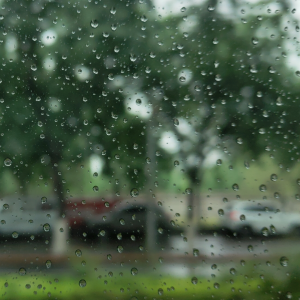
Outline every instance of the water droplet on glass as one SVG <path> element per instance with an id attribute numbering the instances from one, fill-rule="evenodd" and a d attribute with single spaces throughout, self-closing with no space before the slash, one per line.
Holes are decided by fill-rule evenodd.
<path id="1" fill-rule="evenodd" d="M 94 192 L 98 192 L 99 191 L 99 187 L 98 186 L 94 186 L 93 189 Z"/>
<path id="2" fill-rule="evenodd" d="M 236 139 L 237 144 L 241 144 L 239 145 L 243 144 L 243 139 L 241 138 L 237 138 L 237 141 Z"/>
<path id="3" fill-rule="evenodd" d="M 219 158 L 216 162 L 217 166 L 223 165 L 222 164 L 222 160 L 220 159 Z"/>
<path id="4" fill-rule="evenodd" d="M 277 174 L 272 174 L 270 177 L 271 180 L 275 182 L 275 180 L 276 182 L 278 178 Z"/>
<path id="5" fill-rule="evenodd" d="M 215 6 L 209 5 L 208 5 L 207 9 L 210 13 L 211 12 L 215 10 Z"/>
<path id="6" fill-rule="evenodd" d="M 4 204 L 3 207 L 4 210 L 8 210 L 9 209 L 9 205 L 8 204 Z"/>
<path id="7" fill-rule="evenodd" d="M 93 28 L 97 28 L 99 24 L 97 20 L 93 20 L 90 22 L 90 26 Z"/>
<path id="8" fill-rule="evenodd" d="M 179 79 L 180 82 L 185 82 L 186 80 L 187 79 L 183 76 L 180 76 Z"/>
<path id="9" fill-rule="evenodd" d="M 86 287 L 86 280 L 82 279 L 79 281 L 79 286 L 83 288 L 84 287 Z"/>
<path id="10" fill-rule="evenodd" d="M 266 185 L 263 184 L 259 186 L 259 190 L 262 192 L 265 192 L 267 189 Z"/>
<path id="11" fill-rule="evenodd" d="M 31 64 L 31 69 L 32 71 L 36 71 L 37 69 L 37 67 L 34 63 L 32 66 Z"/>
<path id="12" fill-rule="evenodd" d="M 295 72 L 296 76 L 300 77 L 300 71 L 297 71 Z"/>
<path id="13" fill-rule="evenodd" d="M 220 216 L 224 216 L 224 210 L 223 209 L 219 209 L 218 212 L 219 217 Z"/>
<path id="14" fill-rule="evenodd" d="M 230 268 L 230 272 L 229 270 L 230 274 L 235 275 L 236 273 L 236 269 L 234 268 Z"/>
<path id="15" fill-rule="evenodd" d="M 132 197 L 136 197 L 140 194 L 139 193 L 138 189 L 134 188 L 132 189 L 131 189 L 130 194 Z"/>
<path id="16" fill-rule="evenodd" d="M 263 128 L 260 128 L 259 131 L 260 134 L 265 134 L 266 132 L 267 131 Z"/>
<path id="17" fill-rule="evenodd" d="M 239 188 L 238 184 L 234 184 L 233 183 L 232 188 L 234 191 L 238 191 L 239 189 Z"/>
<path id="18" fill-rule="evenodd" d="M 177 160 L 174 161 L 174 165 L 175 167 L 179 166 L 179 161 Z"/>
<path id="19" fill-rule="evenodd" d="M 77 257 L 81 257 L 82 255 L 82 251 L 79 249 L 78 248 L 75 252 L 75 254 Z"/>
<path id="20" fill-rule="evenodd" d="M 253 45 L 257 45 L 259 42 L 260 41 L 256 38 L 252 38 L 252 43 Z"/>
<path id="21" fill-rule="evenodd" d="M 49 232 L 50 230 L 50 225 L 47 223 L 46 222 L 43 226 L 43 228 L 45 232 Z"/>
<path id="22" fill-rule="evenodd" d="M 251 245 L 250 244 L 247 248 L 249 252 L 253 252 L 253 246 Z"/>
<path id="23" fill-rule="evenodd" d="M 132 276 L 133 275 L 137 275 L 138 273 L 138 269 L 136 268 L 132 268 L 131 271 Z"/>
<path id="24" fill-rule="evenodd" d="M 52 263 L 51 260 L 47 260 L 45 263 L 45 264 L 48 269 L 51 268 Z"/>
<path id="25" fill-rule="evenodd" d="M 12 164 L 12 160 L 8 158 L 7 157 L 4 161 L 4 165 L 7 166 L 11 166 Z"/>
<path id="26" fill-rule="evenodd" d="M 163 294 L 163 289 L 161 288 L 158 289 L 158 293 L 161 297 Z"/>
<path id="27" fill-rule="evenodd" d="M 286 256 L 282 256 L 280 259 L 280 264 L 285 267 L 289 266 L 288 265 L 289 260 L 288 259 Z"/>
<path id="28" fill-rule="evenodd" d="M 269 235 L 269 231 L 267 227 L 263 227 L 261 231 L 262 235 L 264 236 L 268 236 Z"/>
<path id="29" fill-rule="evenodd" d="M 19 269 L 19 275 L 23 276 L 26 275 L 26 269 L 22 267 L 22 268 Z"/>
<path id="30" fill-rule="evenodd" d="M 195 248 L 193 250 L 193 255 L 194 257 L 198 257 L 199 255 L 199 250 Z"/>
<path id="31" fill-rule="evenodd" d="M 179 124 L 179 120 L 176 118 L 173 119 L 173 124 L 176 126 L 180 125 Z"/>
<path id="32" fill-rule="evenodd" d="M 12 234 L 13 239 L 14 238 L 18 238 L 19 235 L 18 232 L 14 231 Z"/>
<path id="33" fill-rule="evenodd" d="M 195 285 L 196 283 L 197 285 L 198 281 L 197 277 L 193 277 L 191 280 L 191 283 Z"/>
<path id="34" fill-rule="evenodd" d="M 187 194 L 191 194 L 192 193 L 192 189 L 190 188 L 186 188 L 185 193 Z"/>
<path id="35" fill-rule="evenodd" d="M 125 225 L 125 220 L 124 219 L 120 219 L 119 221 L 121 225 Z"/>
<path id="36" fill-rule="evenodd" d="M 241 221 L 245 221 L 246 219 L 246 218 L 244 214 L 242 214 L 241 216 L 240 214 L 240 219 Z"/>
<path id="37" fill-rule="evenodd" d="M 122 246 L 118 246 L 117 249 L 118 252 L 121 253 L 123 252 L 124 248 Z"/>

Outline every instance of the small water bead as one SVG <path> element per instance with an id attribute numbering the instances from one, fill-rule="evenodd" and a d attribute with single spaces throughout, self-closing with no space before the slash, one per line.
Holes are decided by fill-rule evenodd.
<path id="1" fill-rule="evenodd" d="M 138 274 L 138 269 L 136 268 L 132 268 L 131 270 L 131 274 L 134 275 L 134 276 Z"/>
<path id="2" fill-rule="evenodd" d="M 158 233 L 163 234 L 163 229 L 162 228 L 158 228 Z"/>
<path id="3" fill-rule="evenodd" d="M 223 209 L 219 209 L 218 212 L 219 217 L 220 216 L 224 216 L 224 210 Z"/>
<path id="4" fill-rule="evenodd" d="M 93 20 L 90 22 L 90 26 L 95 29 L 96 28 L 100 25 L 99 24 L 97 20 Z"/>
<path id="5" fill-rule="evenodd" d="M 12 160 L 10 158 L 6 158 L 4 161 L 4 165 L 8 167 L 12 165 Z"/>
<path id="6" fill-rule="evenodd" d="M 106 233 L 105 230 L 102 230 L 99 232 L 100 236 L 104 237 Z"/>
<path id="7" fill-rule="evenodd" d="M 209 12 L 213 12 L 215 10 L 215 6 L 209 5 L 208 5 L 207 9 Z"/>
<path id="8" fill-rule="evenodd" d="M 259 42 L 258 38 L 252 38 L 252 40 L 251 40 L 253 45 L 257 45 Z"/>
<path id="9" fill-rule="evenodd" d="M 270 177 L 271 180 L 275 182 L 275 180 L 276 182 L 278 178 L 277 174 L 272 174 Z"/>
<path id="10" fill-rule="evenodd" d="M 138 144 L 136 143 L 133 144 L 133 149 L 136 150 L 138 149 Z"/>
<path id="11" fill-rule="evenodd" d="M 265 128 L 260 128 L 259 130 L 259 134 L 265 134 L 266 132 Z"/>
<path id="12" fill-rule="evenodd" d="M 200 253 L 198 249 L 194 248 L 193 251 L 193 255 L 194 257 L 198 257 Z"/>
<path id="13" fill-rule="evenodd" d="M 186 81 L 186 77 L 182 76 L 180 76 L 179 79 L 180 82 L 185 82 Z"/>
<path id="14" fill-rule="evenodd" d="M 158 295 L 162 296 L 163 294 L 163 290 L 164 289 L 160 288 L 158 290 Z"/>
<path id="15" fill-rule="evenodd" d="M 261 231 L 262 235 L 265 236 L 269 236 L 269 231 L 267 227 L 263 227 Z"/>
<path id="16" fill-rule="evenodd" d="M 234 268 L 230 268 L 229 272 L 231 273 L 229 274 L 235 275 L 236 273 L 236 269 Z"/>
<path id="17" fill-rule="evenodd" d="M 241 221 L 245 221 L 246 219 L 246 218 L 244 214 L 242 214 L 241 216 L 240 214 L 240 219 Z"/>
<path id="18" fill-rule="evenodd" d="M 173 121 L 174 126 L 178 126 L 179 124 L 179 120 L 176 118 L 174 118 Z"/>
<path id="19" fill-rule="evenodd" d="M 191 279 L 191 283 L 195 285 L 199 282 L 198 281 L 197 277 L 194 277 Z"/>
<path id="20" fill-rule="evenodd" d="M 9 208 L 9 204 L 3 204 L 3 208 L 4 210 L 8 210 Z"/>
<path id="21" fill-rule="evenodd" d="M 175 167 L 179 166 L 179 161 L 177 160 L 174 161 L 174 165 Z"/>
<path id="22" fill-rule="evenodd" d="M 99 191 L 99 187 L 98 186 L 94 186 L 93 189 L 94 192 L 98 192 Z"/>
<path id="23" fill-rule="evenodd" d="M 300 71 L 296 71 L 295 73 L 297 77 L 300 77 Z"/>
<path id="24" fill-rule="evenodd" d="M 50 225 L 47 223 L 46 222 L 43 226 L 43 228 L 45 232 L 49 232 L 50 230 Z"/>
<path id="25" fill-rule="evenodd" d="M 247 249 L 248 249 L 249 252 L 253 252 L 253 246 L 252 245 L 248 245 Z"/>
<path id="26" fill-rule="evenodd" d="M 185 193 L 188 194 L 192 194 L 192 189 L 190 188 L 186 188 Z"/>
<path id="27" fill-rule="evenodd" d="M 238 191 L 239 189 L 239 185 L 238 184 L 234 184 L 233 183 L 232 188 L 234 191 Z"/>
<path id="28" fill-rule="evenodd" d="M 139 194 L 139 192 L 137 188 L 133 188 L 132 190 L 131 188 L 130 195 L 133 197 L 137 197 Z"/>
<path id="29" fill-rule="evenodd" d="M 45 264 L 48 269 L 51 268 L 52 264 L 51 260 L 47 260 L 45 263 Z"/>
<path id="30" fill-rule="evenodd" d="M 259 190 L 262 192 L 265 192 L 267 189 L 266 185 L 263 184 L 259 186 Z"/>
<path id="31" fill-rule="evenodd" d="M 124 249 L 122 246 L 118 246 L 117 249 L 118 252 L 121 253 L 125 250 Z"/>
<path id="32" fill-rule="evenodd" d="M 19 235 L 18 232 L 14 231 L 12 234 L 13 239 L 14 238 L 18 238 Z"/>
<path id="33" fill-rule="evenodd" d="M 219 158 L 216 162 L 217 166 L 223 165 L 222 164 L 222 160 L 220 159 Z"/>
<path id="34" fill-rule="evenodd" d="M 147 164 L 150 164 L 151 162 L 151 160 L 148 156 L 145 160 Z"/>
<path id="35" fill-rule="evenodd" d="M 32 66 L 31 64 L 31 69 L 32 71 L 36 71 L 37 69 L 37 67 L 34 63 Z"/>
<path id="36" fill-rule="evenodd" d="M 86 283 L 87 285 L 86 280 L 82 279 L 81 279 L 79 282 L 79 286 L 82 288 L 86 287 Z"/>
<path id="37" fill-rule="evenodd" d="M 75 254 L 77 257 L 81 257 L 82 255 L 82 251 L 79 249 L 78 248 L 75 252 Z"/>
<path id="38" fill-rule="evenodd" d="M 288 265 L 289 260 L 288 259 L 286 256 L 282 256 L 280 259 L 280 263 L 283 267 L 287 267 Z"/>
<path id="39" fill-rule="evenodd" d="M 120 219 L 119 222 L 121 225 L 125 225 L 125 220 L 124 219 Z"/>
<path id="40" fill-rule="evenodd" d="M 25 268 L 24 269 L 23 267 L 19 269 L 19 275 L 23 276 L 26 275 L 27 272 Z"/>

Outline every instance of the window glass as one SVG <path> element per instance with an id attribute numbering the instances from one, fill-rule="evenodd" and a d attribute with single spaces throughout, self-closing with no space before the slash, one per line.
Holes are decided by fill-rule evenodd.
<path id="1" fill-rule="evenodd" d="M 0 159 L 2 163 L 0 194 L 0 234 L 1 294 L 4 299 L 250 299 L 300 299 L 300 293 L 297 282 L 299 278 L 300 197 L 299 152 L 299 83 L 300 77 L 299 40 L 300 4 L 295 0 L 254 0 L 250 1 L 218 0 L 0 0 Z"/>

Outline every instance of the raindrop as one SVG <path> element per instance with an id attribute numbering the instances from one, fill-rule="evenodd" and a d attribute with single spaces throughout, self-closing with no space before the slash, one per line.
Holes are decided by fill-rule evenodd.
<path id="1" fill-rule="evenodd" d="M 230 274 L 235 275 L 236 273 L 236 269 L 234 268 L 230 268 L 230 272 L 229 270 Z"/>
<path id="2" fill-rule="evenodd" d="M 132 190 L 131 188 L 130 195 L 133 197 L 137 197 L 139 194 L 139 192 L 137 188 L 133 188 Z"/>
<path id="3" fill-rule="evenodd" d="M 180 76 L 179 79 L 180 82 L 185 82 L 186 80 L 187 79 L 183 76 Z"/>
<path id="4" fill-rule="evenodd" d="M 19 235 L 18 232 L 14 231 L 12 234 L 12 237 L 16 239 L 16 237 L 17 239 Z"/>
<path id="5" fill-rule="evenodd" d="M 177 160 L 174 161 L 174 165 L 175 167 L 179 166 L 179 161 Z"/>
<path id="6" fill-rule="evenodd" d="M 220 216 L 224 216 L 224 210 L 223 209 L 219 209 L 218 212 L 219 217 Z"/>
<path id="7" fill-rule="evenodd" d="M 43 226 L 43 228 L 45 232 L 49 232 L 50 230 L 50 225 L 47 223 L 46 222 Z"/>
<path id="8" fill-rule="evenodd" d="M 180 125 L 179 124 L 179 120 L 176 118 L 173 119 L 173 124 L 176 126 Z"/>
<path id="9" fill-rule="evenodd" d="M 214 287 L 215 289 L 219 289 L 220 287 L 219 283 L 214 283 Z"/>
<path id="10" fill-rule="evenodd" d="M 122 246 L 118 246 L 117 249 L 118 252 L 121 253 L 123 252 L 124 248 Z"/>
<path id="11" fill-rule="evenodd" d="M 81 257 L 82 255 L 82 251 L 79 249 L 78 248 L 75 252 L 75 254 L 77 257 Z"/>
<path id="12" fill-rule="evenodd" d="M 186 7 L 183 7 L 179 10 L 182 12 L 186 12 Z"/>
<path id="13" fill-rule="evenodd" d="M 140 99 L 136 99 L 136 103 L 139 107 L 142 103 L 142 100 Z"/>
<path id="14" fill-rule="evenodd" d="M 90 26 L 93 28 L 97 28 L 98 26 L 99 25 L 97 20 L 93 20 L 90 22 Z"/>
<path id="15" fill-rule="evenodd" d="M 114 15 L 116 12 L 116 8 L 114 7 L 112 7 L 110 11 L 110 13 Z"/>
<path id="16" fill-rule="evenodd" d="M 272 174 L 270 177 L 271 180 L 275 182 L 275 180 L 276 182 L 278 178 L 277 174 Z"/>
<path id="17" fill-rule="evenodd" d="M 236 142 L 238 143 L 236 144 L 241 144 L 239 145 L 243 144 L 243 142 L 242 138 L 237 138 Z"/>
<path id="18" fill-rule="evenodd" d="M 162 228 L 158 228 L 158 232 L 161 234 L 163 234 L 163 229 Z"/>
<path id="19" fill-rule="evenodd" d="M 244 214 L 242 214 L 241 216 L 240 214 L 240 219 L 241 221 L 245 221 L 246 219 L 246 218 Z"/>
<path id="20" fill-rule="evenodd" d="M 264 236 L 268 236 L 269 235 L 269 231 L 267 227 L 263 227 L 261 231 L 262 235 Z"/>
<path id="21" fill-rule="evenodd" d="M 214 263 L 211 267 L 212 271 L 213 270 L 217 269 L 217 265 L 215 264 Z"/>
<path id="22" fill-rule="evenodd" d="M 9 209 L 9 205 L 8 204 L 4 204 L 3 207 L 4 210 L 8 210 Z"/>
<path id="23" fill-rule="evenodd" d="M 288 266 L 288 262 L 289 262 L 288 258 L 286 256 L 282 256 L 280 259 L 280 264 L 285 267 Z"/>
<path id="24" fill-rule="evenodd" d="M 266 132 L 267 131 L 263 128 L 260 128 L 259 131 L 260 134 L 265 134 Z"/>
<path id="25" fill-rule="evenodd" d="M 250 244 L 247 248 L 249 252 L 253 252 L 253 246 L 251 245 Z"/>
<path id="26" fill-rule="evenodd" d="M 34 63 L 32 66 L 31 64 L 31 69 L 32 71 L 36 71 L 37 69 L 37 67 Z"/>
<path id="27" fill-rule="evenodd" d="M 300 77 L 300 71 L 297 71 L 295 72 L 296 76 Z"/>
<path id="28" fill-rule="evenodd" d="M 117 239 L 120 240 L 122 240 L 122 234 L 120 233 L 117 234 Z"/>
<path id="29" fill-rule="evenodd" d="M 125 220 L 124 219 L 120 219 L 119 221 L 121 225 L 125 225 Z"/>
<path id="30" fill-rule="evenodd" d="M 12 165 L 12 160 L 8 158 L 7 157 L 4 161 L 4 165 L 7 166 L 7 167 Z"/>
<path id="31" fill-rule="evenodd" d="M 83 288 L 84 287 L 86 287 L 86 280 L 82 279 L 79 281 L 79 286 Z"/>
<path id="32" fill-rule="evenodd" d="M 99 187 L 98 186 L 94 186 L 93 189 L 94 192 L 98 192 L 99 191 Z"/>
<path id="33" fill-rule="evenodd" d="M 266 185 L 263 184 L 259 186 L 259 190 L 262 192 L 265 192 L 267 189 Z"/>
<path id="34" fill-rule="evenodd" d="M 223 165 L 222 164 L 222 160 L 220 159 L 219 158 L 216 162 L 217 166 Z"/>
<path id="35" fill-rule="evenodd" d="M 257 45 L 259 42 L 260 41 L 256 38 L 252 38 L 252 43 L 253 45 Z"/>
<path id="36" fill-rule="evenodd" d="M 45 264 L 48 269 L 51 268 L 52 263 L 51 260 L 47 260 L 45 263 Z"/>
<path id="37" fill-rule="evenodd" d="M 232 188 L 234 191 L 238 191 L 239 189 L 239 188 L 238 184 L 234 184 L 233 183 Z"/>
<path id="38" fill-rule="evenodd" d="M 198 281 L 197 277 L 193 277 L 191 280 L 191 283 L 195 285 L 196 283 L 197 285 Z"/>
<path id="39" fill-rule="evenodd" d="M 26 275 L 26 269 L 22 267 L 22 268 L 19 269 L 19 275 L 23 276 Z"/>
<path id="40" fill-rule="evenodd" d="M 186 188 L 185 193 L 187 194 L 191 194 L 192 193 L 192 189 L 190 188 Z"/>
<path id="41" fill-rule="evenodd" d="M 145 160 L 147 164 L 150 164 L 151 162 L 151 160 L 148 156 Z"/>
<path id="42" fill-rule="evenodd" d="M 163 294 L 163 289 L 161 288 L 158 289 L 158 293 L 161 297 Z"/>
<path id="43" fill-rule="evenodd" d="M 141 16 L 140 20 L 143 22 L 147 22 L 148 19 L 147 18 L 144 14 L 143 16 Z"/>
<path id="44" fill-rule="evenodd" d="M 137 275 L 138 273 L 138 269 L 136 268 L 132 268 L 131 271 L 132 276 L 133 275 Z"/>
<path id="45" fill-rule="evenodd" d="M 207 8 L 209 12 L 211 12 L 215 10 L 215 7 L 211 5 L 210 4 Z"/>
<path id="46" fill-rule="evenodd" d="M 194 257 L 198 257 L 200 252 L 199 251 L 198 249 L 194 248 L 193 251 L 193 255 Z"/>

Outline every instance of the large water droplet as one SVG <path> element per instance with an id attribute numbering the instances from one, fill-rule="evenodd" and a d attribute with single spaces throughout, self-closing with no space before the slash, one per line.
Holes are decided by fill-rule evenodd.
<path id="1" fill-rule="evenodd" d="M 26 275 L 26 269 L 22 267 L 22 268 L 19 269 L 19 275 L 23 276 Z"/>
<path id="2" fill-rule="evenodd" d="M 50 225 L 47 223 L 46 222 L 43 226 L 43 228 L 45 232 L 49 232 L 50 230 Z"/>
<path id="3" fill-rule="evenodd" d="M 288 259 L 286 256 L 282 256 L 280 259 L 280 264 L 285 267 L 289 266 L 288 265 L 289 260 Z"/>
<path id="4" fill-rule="evenodd" d="M 131 271 L 132 276 L 133 275 L 137 275 L 138 273 L 138 269 L 136 268 L 132 268 Z"/>
<path id="5" fill-rule="evenodd" d="M 4 165 L 8 167 L 12 165 L 12 160 L 8 158 L 7 157 L 4 161 Z"/>
<path id="6" fill-rule="evenodd" d="M 191 283 L 195 285 L 196 283 L 197 285 L 198 281 L 197 277 L 193 277 L 191 280 Z"/>
<path id="7" fill-rule="evenodd" d="M 81 257 L 82 255 L 82 251 L 79 249 L 78 248 L 75 252 L 75 254 L 77 257 Z"/>
<path id="8" fill-rule="evenodd" d="M 90 22 L 90 26 L 93 28 L 97 28 L 99 24 L 97 20 L 93 20 Z"/>
<path id="9" fill-rule="evenodd" d="M 82 279 L 79 281 L 79 286 L 83 288 L 84 287 L 86 287 L 86 280 Z"/>
<path id="10" fill-rule="evenodd" d="M 234 191 L 238 191 L 239 189 L 239 188 L 238 184 L 234 184 L 233 183 L 232 188 Z"/>
<path id="11" fill-rule="evenodd" d="M 133 197 L 137 197 L 139 194 L 139 192 L 137 188 L 133 188 L 132 190 L 131 188 L 130 195 Z"/>

